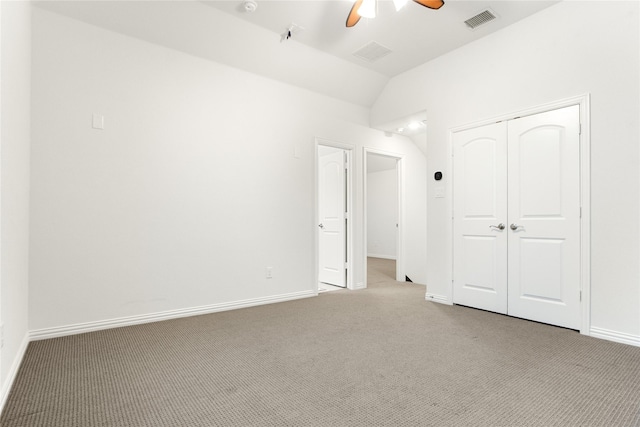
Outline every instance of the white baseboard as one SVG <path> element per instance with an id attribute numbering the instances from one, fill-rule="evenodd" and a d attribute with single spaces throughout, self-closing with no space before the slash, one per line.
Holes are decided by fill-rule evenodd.
<path id="1" fill-rule="evenodd" d="M 432 294 L 431 294 L 427 292 L 425 296 L 425 300 L 439 303 L 448 305 L 452 305 L 452 303 L 448 298 L 447 296 Z"/>
<path id="2" fill-rule="evenodd" d="M 372 254 L 368 253 L 367 256 L 368 257 L 385 259 L 396 260 L 396 256 L 385 255 L 379 254 Z"/>
<path id="3" fill-rule="evenodd" d="M 29 340 L 29 334 L 27 333 L 23 339 L 9 371 L 7 378 L 1 388 L 0 393 L 0 413 L 1 415 L 9 395 L 9 393 L 17 375 L 20 366 L 23 360 L 28 346 Z"/>
<path id="4" fill-rule="evenodd" d="M 261 305 L 281 302 L 310 297 L 317 295 L 313 290 L 304 291 L 259 298 L 195 307 L 168 311 L 99 321 L 76 324 L 35 330 L 30 331 L 29 337 L 32 341 L 84 333 L 101 330 L 147 323 L 185 317 L 212 313 Z"/>
<path id="5" fill-rule="evenodd" d="M 619 332 L 596 327 L 591 327 L 589 335 L 593 337 L 621 343 L 640 347 L 640 336 L 636 335 Z"/>

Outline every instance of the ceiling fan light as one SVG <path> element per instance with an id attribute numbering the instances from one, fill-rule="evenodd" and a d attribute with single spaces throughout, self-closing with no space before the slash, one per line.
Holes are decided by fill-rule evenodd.
<path id="1" fill-rule="evenodd" d="M 375 18 L 376 16 L 376 0 L 363 0 L 363 1 L 357 12 L 361 17 L 370 18 Z"/>
<path id="2" fill-rule="evenodd" d="M 393 2 L 395 6 L 396 11 L 398 11 L 400 10 L 407 4 L 408 0 L 393 0 Z"/>

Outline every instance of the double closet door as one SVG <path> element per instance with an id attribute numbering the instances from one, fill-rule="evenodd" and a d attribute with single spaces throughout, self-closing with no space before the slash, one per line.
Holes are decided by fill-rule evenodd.
<path id="1" fill-rule="evenodd" d="M 581 218 L 580 195 L 580 136 L 579 105 L 454 133 L 453 219 L 454 237 L 453 303 L 464 305 L 574 329 L 580 329 L 580 224 Z"/>

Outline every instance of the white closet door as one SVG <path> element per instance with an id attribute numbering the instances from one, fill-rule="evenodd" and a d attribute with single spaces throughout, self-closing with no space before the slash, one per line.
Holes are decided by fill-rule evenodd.
<path id="1" fill-rule="evenodd" d="M 579 106 L 574 106 L 508 121 L 508 198 L 509 223 L 508 234 L 509 258 L 508 269 L 508 314 L 514 316 L 575 329 L 580 328 L 580 213 Z"/>
<path id="2" fill-rule="evenodd" d="M 453 178 L 454 210 L 454 273 L 453 302 L 500 313 L 507 313 L 507 242 L 508 232 L 506 228 L 507 218 L 507 151 L 506 142 L 507 132 L 506 123 L 494 124 L 455 133 L 453 137 L 454 153 L 454 174 Z"/>

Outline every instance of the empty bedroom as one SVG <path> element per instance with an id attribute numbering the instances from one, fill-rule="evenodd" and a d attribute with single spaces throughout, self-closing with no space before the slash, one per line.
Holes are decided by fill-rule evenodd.
<path id="1" fill-rule="evenodd" d="M 640 416 L 640 1 L 415 0 L 25 1 L 0 0 L 0 427 L 194 426 L 639 426 Z"/>

